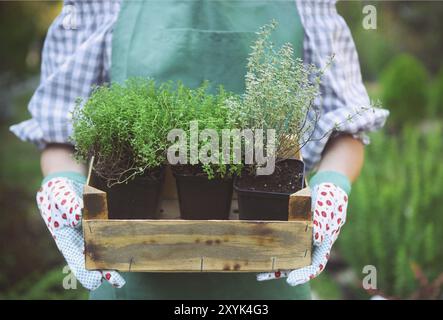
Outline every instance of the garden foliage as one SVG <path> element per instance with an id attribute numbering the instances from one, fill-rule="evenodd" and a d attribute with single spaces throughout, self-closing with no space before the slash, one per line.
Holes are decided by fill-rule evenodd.
<path id="1" fill-rule="evenodd" d="M 443 191 L 443 163 L 435 159 L 443 159 L 443 144 L 441 127 L 424 133 L 414 127 L 406 127 L 398 137 L 388 135 L 382 132 L 372 135 L 372 143 L 368 147 L 365 166 L 359 179 L 353 187 L 347 225 L 343 230 L 338 241 L 340 250 L 359 276 L 365 264 L 377 267 L 377 288 L 386 294 L 406 298 L 420 287 L 416 279 L 413 270 L 414 266 L 420 267 L 431 281 L 443 272 L 443 250 L 440 243 L 443 238 L 443 205 L 441 198 Z"/>
<path id="2" fill-rule="evenodd" d="M 433 117 L 437 116 L 441 118 L 443 115 L 443 66 L 433 81 L 430 91 L 430 116 Z"/>
<path id="3" fill-rule="evenodd" d="M 398 126 L 407 123 L 413 123 L 421 120 L 427 116 L 428 112 L 428 74 L 422 63 L 411 55 L 404 54 L 398 56 L 392 60 L 383 72 L 381 76 L 382 96 L 383 104 L 391 111 L 390 121 Z"/>

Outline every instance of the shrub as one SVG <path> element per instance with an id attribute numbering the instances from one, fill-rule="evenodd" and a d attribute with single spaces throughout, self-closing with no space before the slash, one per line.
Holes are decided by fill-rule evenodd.
<path id="1" fill-rule="evenodd" d="M 443 117 L 443 67 L 442 67 L 433 82 L 431 87 L 430 94 L 430 114 L 432 117 L 437 116 L 441 117 L 442 115 Z"/>
<path id="2" fill-rule="evenodd" d="M 402 54 L 393 59 L 381 75 L 382 95 L 383 104 L 391 111 L 391 119 L 397 126 L 406 122 L 415 122 L 422 119 L 427 116 L 427 96 L 428 74 L 421 62 L 412 56 L 406 54 Z"/>
<path id="3" fill-rule="evenodd" d="M 376 81 L 380 73 L 380 71 L 384 69 L 386 65 L 397 53 L 396 47 L 382 32 L 366 32 L 369 31 L 361 27 L 360 14 L 358 14 L 359 27 L 353 30 L 355 44 L 357 48 L 363 77 L 367 81 Z"/>
<path id="4" fill-rule="evenodd" d="M 443 250 L 440 243 L 443 238 L 443 204 L 441 197 L 443 190 L 443 163 L 438 160 L 443 158 L 443 144 L 441 128 L 425 134 L 415 128 L 407 126 L 399 138 L 388 135 L 382 132 L 373 135 L 372 144 L 368 147 L 365 167 L 352 192 L 347 225 L 342 231 L 338 241 L 339 249 L 357 273 L 361 274 L 364 265 L 374 265 L 377 269 L 377 286 L 386 294 L 407 297 L 418 290 L 420 286 L 414 274 L 414 266 L 421 268 L 430 280 L 435 279 L 443 270 Z"/>
<path id="5" fill-rule="evenodd" d="M 173 96 L 169 85 L 156 86 L 153 80 L 133 79 L 127 81 L 124 85 L 116 84 L 96 88 L 83 106 L 79 102 L 74 112 L 74 121 L 72 138 L 76 145 L 77 156 L 82 159 L 87 159 L 95 155 L 95 162 L 94 167 L 97 174 L 107 180 L 109 184 L 125 182 L 137 175 L 143 174 L 147 170 L 163 165 L 166 158 L 167 132 L 176 125 L 172 111 Z"/>

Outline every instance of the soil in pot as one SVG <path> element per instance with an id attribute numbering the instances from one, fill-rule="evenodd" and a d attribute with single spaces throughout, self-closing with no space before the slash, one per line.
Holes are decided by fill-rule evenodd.
<path id="1" fill-rule="evenodd" d="M 205 174 L 200 166 L 184 165 L 173 165 L 172 171 L 176 179 L 177 188 L 179 201 L 180 213 L 182 219 L 195 220 L 228 220 L 230 211 L 233 189 L 233 178 L 227 178 L 224 179 L 216 178 L 209 180 L 207 175 Z"/>
<path id="2" fill-rule="evenodd" d="M 284 221 L 288 220 L 288 216 L 289 196 L 293 193 L 302 189 L 304 185 L 304 162 L 294 159 L 287 159 L 276 162 L 274 174 L 268 175 L 255 176 L 244 172 L 241 177 L 236 178 L 234 186 L 238 196 L 239 216 L 240 220 L 277 220 Z"/>
<path id="3" fill-rule="evenodd" d="M 105 181 L 97 175 L 93 173 L 91 177 L 91 184 L 101 190 L 107 192 L 107 199 L 109 219 L 155 219 L 159 217 L 160 207 L 160 198 L 165 174 L 165 167 L 160 167 L 152 170 L 148 170 L 142 175 L 138 175 L 133 179 L 126 183 L 116 184 L 109 187 Z"/>

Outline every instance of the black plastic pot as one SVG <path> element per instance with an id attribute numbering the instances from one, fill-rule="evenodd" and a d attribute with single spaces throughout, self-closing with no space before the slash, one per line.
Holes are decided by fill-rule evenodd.
<path id="1" fill-rule="evenodd" d="M 92 175 L 92 185 L 107 193 L 108 214 L 110 219 L 155 219 L 159 217 L 160 205 L 160 199 L 164 177 L 164 167 L 160 167 L 153 175 L 152 171 L 143 176 L 137 176 L 132 180 L 127 183 L 118 184 L 108 187 L 105 181 L 96 175 Z"/>
<path id="2" fill-rule="evenodd" d="M 295 188 L 289 192 L 279 192 L 254 190 L 255 186 L 252 184 L 249 186 L 241 182 L 242 177 L 237 177 L 234 183 L 234 187 L 237 193 L 239 210 L 239 219 L 244 220 L 271 220 L 286 221 L 288 220 L 289 198 L 291 194 L 303 188 L 304 182 L 304 164 L 302 161 L 294 159 L 288 159 L 284 162 L 289 162 L 289 165 L 293 165 L 300 169 L 299 172 L 301 178 L 294 179 L 290 182 Z M 273 174 L 268 176 L 261 176 L 257 178 L 262 183 L 266 183 L 267 180 L 273 179 Z M 289 177 L 286 182 L 290 180 Z"/>
<path id="3" fill-rule="evenodd" d="M 204 175 L 195 175 L 181 174 L 174 172 L 177 188 L 179 201 L 180 213 L 182 219 L 195 220 L 228 220 L 230 211 L 233 189 L 233 179 L 214 179 L 208 180 L 208 177 Z"/>

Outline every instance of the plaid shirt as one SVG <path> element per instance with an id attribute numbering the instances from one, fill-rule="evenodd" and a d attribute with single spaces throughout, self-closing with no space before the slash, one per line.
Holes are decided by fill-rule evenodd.
<path id="1" fill-rule="evenodd" d="M 43 48 L 40 86 L 36 90 L 29 104 L 31 119 L 12 126 L 11 131 L 24 141 L 29 141 L 42 148 L 48 143 L 69 143 L 69 138 L 72 131 L 72 112 L 77 98 L 87 98 L 90 94 L 93 86 L 109 81 L 111 57 L 112 30 L 119 13 L 120 1 L 77 1 L 66 1 L 62 11 L 49 28 Z M 295 0 L 304 29 L 303 56 L 305 63 L 312 63 L 323 69 L 333 55 L 334 58 L 322 78 L 321 95 L 314 105 L 320 116 L 309 142 L 301 150 L 308 169 L 312 168 L 318 161 L 331 133 L 338 132 L 346 132 L 358 137 L 365 143 L 369 142 L 365 133 L 382 127 L 388 115 L 387 110 L 372 107 L 367 93 L 362 81 L 358 57 L 350 31 L 344 19 L 338 14 L 333 0 Z M 75 9 L 75 20 L 70 19 Z"/>

